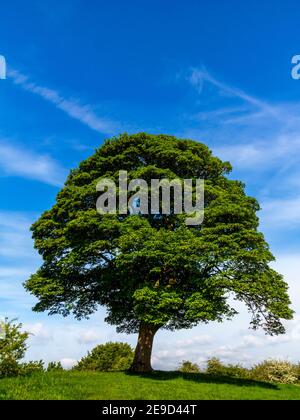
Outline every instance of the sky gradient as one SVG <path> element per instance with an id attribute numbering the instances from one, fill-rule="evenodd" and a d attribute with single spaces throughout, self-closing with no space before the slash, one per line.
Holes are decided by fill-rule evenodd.
<path id="1" fill-rule="evenodd" d="M 8 68 L 7 79 L 0 82 L 0 315 L 12 318 L 17 317 L 33 334 L 27 358 L 62 361 L 68 367 L 95 345 L 110 340 L 122 340 L 135 344 L 136 337 L 116 334 L 115 329 L 104 324 L 105 309 L 101 309 L 88 321 L 81 322 L 33 313 L 31 309 L 34 299 L 23 290 L 22 283 L 39 267 L 40 259 L 34 250 L 29 230 L 30 224 L 55 202 L 55 198 L 68 172 L 86 158 L 109 137 L 124 132 L 166 133 L 206 143 L 218 157 L 231 161 L 234 168 L 231 177 L 245 182 L 247 193 L 256 197 L 261 205 L 261 228 L 277 260 L 273 265 L 284 275 L 289 287 L 296 319 L 287 323 L 286 336 L 270 338 L 248 329 L 250 317 L 239 304 L 240 315 L 230 323 L 202 325 L 190 331 L 159 332 L 155 341 L 153 364 L 155 368 L 174 368 L 183 358 L 201 363 L 213 355 L 230 362 L 250 363 L 270 357 L 281 357 L 299 361 L 300 326 L 300 196 L 300 81 L 291 77 L 292 57 L 300 52 L 300 6 L 298 1 L 210 1 L 112 1 L 72 0 L 56 1 L 12 0 L 1 5 L 0 24 L 0 55 L 5 56 Z"/>

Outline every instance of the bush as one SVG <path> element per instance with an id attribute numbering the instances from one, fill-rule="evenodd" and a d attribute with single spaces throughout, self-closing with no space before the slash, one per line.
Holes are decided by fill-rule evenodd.
<path id="1" fill-rule="evenodd" d="M 189 361 L 182 361 L 182 362 L 179 366 L 177 370 L 178 371 L 184 373 L 200 373 L 200 367 L 195 363 L 193 363 Z"/>
<path id="2" fill-rule="evenodd" d="M 234 378 L 237 378 L 246 379 L 250 378 L 250 374 L 249 370 L 240 365 L 230 365 L 232 364 L 225 366 L 224 375 L 227 376 Z"/>
<path id="3" fill-rule="evenodd" d="M 26 349 L 26 340 L 28 339 L 29 333 L 21 331 L 22 324 L 17 324 L 13 322 L 16 320 L 8 321 L 6 318 L 5 322 L 1 323 L 0 351 L 0 377 L 4 377 L 15 376 L 19 375 L 22 369 L 19 361 L 24 357 Z"/>
<path id="4" fill-rule="evenodd" d="M 44 364 L 42 360 L 38 361 L 31 361 L 24 363 L 21 364 L 19 374 L 22 375 L 29 375 L 34 373 L 43 372 L 45 371 L 44 366 Z"/>
<path id="5" fill-rule="evenodd" d="M 297 383 L 300 383 L 300 363 L 299 363 L 295 365 L 294 366 L 295 374 L 297 377 Z"/>
<path id="6" fill-rule="evenodd" d="M 22 332 L 22 323 L 16 324 L 14 320 L 10 321 L 5 318 L 5 322 L 1 323 L 0 350 L 0 377 L 10 377 L 31 374 L 35 372 L 44 372 L 43 361 L 33 361 L 22 363 L 20 361 L 24 356 L 27 349 L 26 342 L 30 333 L 26 332 Z"/>
<path id="7" fill-rule="evenodd" d="M 267 360 L 257 365 L 252 368 L 251 373 L 252 378 L 257 380 L 271 382 L 276 382 L 284 384 L 292 384 L 298 382 L 298 378 L 299 372 L 298 367 L 286 361 L 274 360 Z"/>
<path id="8" fill-rule="evenodd" d="M 213 358 L 208 360 L 207 364 L 207 368 L 205 372 L 207 374 L 217 376 L 227 376 L 235 378 L 240 378 L 245 379 L 250 377 L 250 373 L 248 369 L 245 368 L 240 365 L 231 365 L 233 364 L 226 365 L 222 364 L 222 362 L 217 358 Z"/>
<path id="9" fill-rule="evenodd" d="M 134 354 L 132 348 L 126 343 L 114 343 L 110 342 L 103 345 L 99 345 L 92 350 L 86 357 L 83 357 L 73 369 L 83 371 L 87 370 L 90 371 L 123 371 L 129 369 L 132 363 Z"/>
<path id="10" fill-rule="evenodd" d="M 205 372 L 206 374 L 213 375 L 222 375 L 224 370 L 224 367 L 220 360 L 217 358 L 212 358 L 207 361 L 207 368 Z"/>
<path id="11" fill-rule="evenodd" d="M 286 361 L 272 360 L 265 361 L 255 366 L 251 369 L 247 369 L 239 365 L 224 365 L 218 358 L 213 358 L 207 361 L 207 368 L 205 372 L 207 374 L 217 376 L 227 376 L 237 378 L 278 383 L 287 384 L 292 384 L 300 382 L 300 365 L 294 365 Z"/>
<path id="12" fill-rule="evenodd" d="M 64 370 L 62 365 L 61 362 L 51 362 L 48 364 L 47 371 L 48 372 L 58 371 L 62 371 Z"/>
<path id="13" fill-rule="evenodd" d="M 0 366 L 0 378 L 8 377 L 12 377 L 20 375 L 20 370 L 21 372 L 20 366 L 16 360 L 10 357 L 6 357 L 5 359 L 1 359 Z"/>

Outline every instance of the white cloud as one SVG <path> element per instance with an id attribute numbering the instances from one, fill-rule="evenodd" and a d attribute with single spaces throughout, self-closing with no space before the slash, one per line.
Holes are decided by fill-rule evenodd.
<path id="1" fill-rule="evenodd" d="M 238 346 L 241 348 L 246 348 L 259 347 L 263 345 L 263 340 L 259 337 L 252 335 L 246 335 L 242 337 L 242 341 L 240 345 Z"/>
<path id="2" fill-rule="evenodd" d="M 265 102 L 255 97 L 248 94 L 242 90 L 235 87 L 230 86 L 218 80 L 212 76 L 209 72 L 204 69 L 192 68 L 187 78 L 187 79 L 196 90 L 201 95 L 204 83 L 207 82 L 218 88 L 221 93 L 236 97 L 251 105 L 252 105 L 272 114 L 276 114 L 276 109 Z"/>
<path id="3" fill-rule="evenodd" d="M 262 209 L 261 218 L 264 223 L 268 226 L 281 227 L 288 227 L 291 229 L 295 227 L 300 225 L 300 196 L 292 199 L 271 199 L 261 204 Z"/>
<path id="4" fill-rule="evenodd" d="M 155 352 L 155 358 L 158 359 L 166 359 L 170 358 L 170 357 L 172 353 L 168 350 L 160 350 Z"/>
<path id="5" fill-rule="evenodd" d="M 176 358 L 180 358 L 187 357 L 185 356 L 189 353 L 187 351 L 182 349 L 177 349 L 179 350 L 175 350 L 174 355 Z"/>
<path id="6" fill-rule="evenodd" d="M 30 227 L 35 218 L 35 215 L 27 213 L 3 211 L 0 211 L 0 257 L 11 258 L 15 261 L 23 258 L 27 266 L 29 260 L 36 263 L 39 258 L 37 252 L 33 248 L 33 241 L 31 237 Z"/>
<path id="7" fill-rule="evenodd" d="M 226 146 L 217 147 L 213 148 L 216 155 L 220 157 L 221 159 L 231 161 L 234 165 L 234 167 L 245 169 L 253 168 L 255 164 L 259 171 L 258 165 L 264 162 L 265 158 L 264 151 L 264 146 L 257 145 L 253 144 L 248 144 L 244 145 L 240 145 Z M 263 166 L 262 169 L 266 169 L 266 166 Z"/>
<path id="8" fill-rule="evenodd" d="M 31 238 L 30 226 L 34 218 L 33 214 L 17 212 L 0 211 L 0 296 L 3 300 L 1 307 L 1 312 L 10 313 L 18 317 L 21 310 L 25 307 L 29 309 L 32 304 L 33 300 L 32 296 L 26 293 L 22 285 L 24 281 L 28 279 L 31 274 L 35 272 L 40 262 L 40 258 L 37 253 L 33 248 L 33 242 Z"/>
<path id="9" fill-rule="evenodd" d="M 67 173 L 65 169 L 60 166 L 54 159 L 46 155 L 41 155 L 21 147 L 13 146 L 7 141 L 5 143 L 2 139 L 0 143 L 0 171 L 6 175 L 13 176 L 17 176 L 39 181 L 54 186 L 62 186 Z"/>
<path id="10" fill-rule="evenodd" d="M 208 335 L 196 335 L 198 336 L 193 336 L 189 339 L 179 340 L 177 342 L 177 346 L 182 347 L 189 347 L 195 345 L 201 346 L 211 344 L 212 342 L 212 337 Z"/>
<path id="11" fill-rule="evenodd" d="M 238 359 L 240 363 L 241 362 L 252 359 L 250 355 L 246 353 L 241 353 L 239 347 L 230 345 L 223 345 L 219 347 L 209 350 L 204 353 L 207 356 L 207 360 L 208 359 L 215 357 L 219 358 L 222 360 L 230 363 L 231 362 Z"/>
<path id="12" fill-rule="evenodd" d="M 57 108 L 66 113 L 70 117 L 77 120 L 92 129 L 100 133 L 113 134 L 120 130 L 120 124 L 105 117 L 100 117 L 95 113 L 90 105 L 82 104 L 76 99 L 66 99 L 57 91 L 37 84 L 29 81 L 29 78 L 18 71 L 13 69 L 8 69 L 8 77 L 12 79 L 15 84 L 21 87 L 25 90 L 40 97 L 46 101 L 52 104 Z"/>
<path id="13" fill-rule="evenodd" d="M 62 358 L 60 361 L 63 367 L 63 368 L 67 369 L 71 369 L 77 362 L 77 360 L 76 359 L 68 358 Z"/>
<path id="14" fill-rule="evenodd" d="M 14 229 L 20 230 L 27 229 L 31 222 L 31 218 L 29 218 L 27 214 L 21 212 L 5 211 L 0 211 L 0 225 L 2 228 L 6 228 L 16 230 Z"/>
<path id="15" fill-rule="evenodd" d="M 91 344 L 100 343 L 102 340 L 103 342 L 103 335 L 98 332 L 98 331 L 92 329 L 88 329 L 90 330 L 80 331 L 78 334 L 77 341 L 81 344 Z"/>
<path id="16" fill-rule="evenodd" d="M 9 281 L 3 281 L 3 277 L 0 277 L 0 293 L 1 299 L 10 300 L 18 299 L 22 299 L 24 296 L 24 290 L 22 290 L 21 286 L 17 285 L 14 283 L 12 283 L 12 280 L 16 281 L 17 277 L 18 276 L 12 276 L 13 272 L 11 274 L 10 272 L 11 278 L 12 279 L 8 282 Z M 24 280 L 26 279 L 25 275 L 25 271 L 24 274 Z M 8 269 L 4 269 L 5 272 Z"/>
<path id="17" fill-rule="evenodd" d="M 25 269 L 23 271 L 19 270 L 14 273 L 13 271 L 9 273 L 10 277 L 5 273 L 5 276 L 1 277 L 0 275 L 0 316 L 4 316 L 10 318 L 18 318 L 22 321 L 21 316 L 25 311 L 30 313 L 34 301 L 31 295 L 27 294 L 22 285 L 24 281 L 28 279 L 32 271 Z"/>
<path id="18" fill-rule="evenodd" d="M 23 330 L 28 332 L 31 334 L 30 337 L 30 345 L 40 345 L 49 344 L 49 341 L 52 340 L 52 336 L 50 332 L 48 330 L 43 323 L 39 322 L 38 323 L 30 324 L 24 324 L 23 326 Z"/>
<path id="19" fill-rule="evenodd" d="M 298 165 L 298 158 L 300 150 L 300 120 L 299 115 L 300 103 L 285 103 L 271 104 L 245 92 L 233 86 L 229 86 L 212 76 L 208 71 L 194 68 L 189 73 L 187 77 L 188 82 L 194 87 L 198 94 L 204 95 L 203 88 L 205 84 L 214 88 L 216 97 L 223 98 L 224 94 L 228 95 L 226 107 L 223 100 L 217 101 L 216 108 L 202 111 L 189 115 L 189 120 L 198 123 L 199 129 L 196 127 L 188 129 L 186 135 L 196 136 L 200 138 L 212 139 L 214 151 L 224 159 L 229 160 L 239 169 L 252 169 L 258 172 L 276 165 L 278 171 L 284 168 L 291 168 L 291 163 Z"/>
<path id="20" fill-rule="evenodd" d="M 79 323 L 69 318 L 63 318 L 59 316 L 47 317 L 43 314 L 34 314 L 35 322 L 25 324 L 24 330 L 29 324 L 34 326 L 30 329 L 37 333 L 37 337 L 33 336 L 30 340 L 31 344 L 26 354 L 26 360 L 37 360 L 42 359 L 47 363 L 51 361 L 58 361 L 63 359 L 65 364 L 69 367 L 84 356 L 98 344 L 102 344 L 111 341 L 121 341 L 135 344 L 137 338 L 127 335 L 123 337 L 116 333 L 114 328 L 104 323 L 105 311 L 101 309 L 88 320 L 83 320 Z M 38 345 L 34 344 L 38 341 Z"/>
<path id="21" fill-rule="evenodd" d="M 216 146 L 213 148 L 216 154 L 220 156 L 223 160 L 231 160 L 236 168 L 246 170 L 252 169 L 259 173 L 270 169 L 270 167 L 274 167 L 282 177 L 281 182 L 289 182 L 291 178 L 291 173 L 289 172 L 295 168 L 298 172 L 298 155 L 300 152 L 300 135 L 294 132 L 286 132 L 279 135 L 275 133 L 270 145 L 270 139 L 259 140 L 254 136 L 252 142 L 243 143 L 224 146 Z"/>
<path id="22" fill-rule="evenodd" d="M 183 136 L 202 139 L 208 143 L 215 154 L 224 160 L 229 160 L 233 165 L 234 170 L 233 177 L 238 171 L 238 178 L 245 182 L 252 195 L 256 196 L 259 200 L 262 210 L 259 214 L 262 223 L 262 227 L 267 229 L 269 234 L 278 236 L 280 228 L 283 235 L 283 229 L 298 229 L 300 225 L 299 165 L 300 147 L 300 101 L 276 104 L 261 100 L 233 86 L 227 85 L 211 75 L 208 71 L 200 69 L 191 69 L 186 79 L 201 97 L 210 94 L 209 100 L 203 102 L 209 104 L 208 109 L 203 109 L 200 101 L 197 107 L 200 111 L 188 114 L 190 128 L 184 132 Z M 211 91 L 204 90 L 207 85 Z M 224 102 L 224 95 L 228 96 Z"/>
<path id="23" fill-rule="evenodd" d="M 0 279 L 6 278 L 6 279 L 23 277 L 25 274 L 25 276 L 29 273 L 28 269 L 24 268 L 17 268 L 19 269 L 8 267 L 1 267 L 0 270 Z"/>

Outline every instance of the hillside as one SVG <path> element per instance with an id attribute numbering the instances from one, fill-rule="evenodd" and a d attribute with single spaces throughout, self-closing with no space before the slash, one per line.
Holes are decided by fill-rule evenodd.
<path id="1" fill-rule="evenodd" d="M 24 400 L 28 399 L 39 400 L 111 400 L 115 399 L 132 400 L 154 400 L 159 399 L 168 400 L 182 400 L 186 399 L 203 400 L 228 399 L 237 400 L 243 399 L 288 400 L 300 400 L 300 387 L 293 385 L 276 385 L 260 382 L 237 379 L 231 379 L 223 377 L 211 377 L 201 374 L 181 374 L 177 372 L 155 372 L 150 375 L 132 375 L 124 373 L 93 373 L 71 372 L 39 373 L 29 377 L 0 379 L 0 400 Z"/>

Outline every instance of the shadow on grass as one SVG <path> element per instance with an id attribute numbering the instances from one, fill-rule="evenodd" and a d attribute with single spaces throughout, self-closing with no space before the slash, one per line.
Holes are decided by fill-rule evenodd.
<path id="1" fill-rule="evenodd" d="M 172 380 L 180 378 L 190 381 L 203 384 L 207 383 L 212 384 L 224 384 L 240 386 L 255 386 L 267 389 L 279 390 L 278 386 L 269 383 L 257 381 L 257 380 L 236 378 L 227 376 L 215 376 L 206 374 L 196 373 L 185 373 L 173 371 L 172 372 L 162 371 L 155 371 L 148 373 L 136 373 L 128 371 L 127 370 L 126 375 L 133 376 L 141 377 L 146 379 L 159 380 Z"/>

